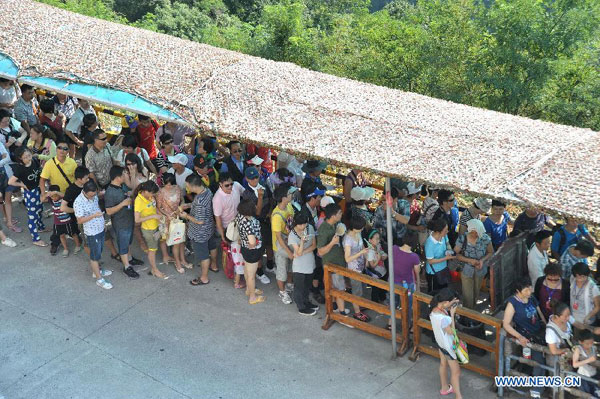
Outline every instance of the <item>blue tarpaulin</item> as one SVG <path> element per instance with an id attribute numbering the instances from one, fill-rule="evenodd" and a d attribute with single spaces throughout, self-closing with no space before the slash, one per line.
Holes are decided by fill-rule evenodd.
<path id="1" fill-rule="evenodd" d="M 0 76 L 11 79 L 18 79 L 20 83 L 26 83 L 36 87 L 73 96 L 78 98 L 82 98 L 111 107 L 154 117 L 161 120 L 170 121 L 181 123 L 187 122 L 176 114 L 140 97 L 133 94 L 114 89 L 87 84 L 72 82 L 67 80 L 43 77 L 25 76 L 18 76 L 19 69 L 10 58 L 0 52 Z"/>

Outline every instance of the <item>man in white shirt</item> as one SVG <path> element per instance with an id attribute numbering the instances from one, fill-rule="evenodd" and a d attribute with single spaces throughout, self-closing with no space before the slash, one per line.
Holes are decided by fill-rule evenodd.
<path id="1" fill-rule="evenodd" d="M 82 224 L 90 253 L 90 265 L 97 285 L 105 289 L 112 289 L 112 284 L 103 278 L 112 274 L 111 270 L 101 269 L 99 263 L 101 256 L 105 239 L 105 224 L 104 215 L 99 206 L 98 195 L 98 188 L 94 180 L 90 180 L 84 184 L 82 191 L 75 200 L 73 205 L 74 213 L 77 219 L 77 224 Z"/>
<path id="2" fill-rule="evenodd" d="M 186 167 L 188 160 L 186 154 L 176 154 L 168 157 L 169 162 L 172 164 L 171 168 L 167 170 L 167 173 L 171 173 L 175 175 L 176 181 L 178 185 L 182 191 L 182 195 L 185 196 L 186 190 L 185 179 L 194 172 Z"/>
<path id="3" fill-rule="evenodd" d="M 550 247 L 550 240 L 552 233 L 546 229 L 535 233 L 535 242 L 530 248 L 527 260 L 529 275 L 531 280 L 534 285 L 538 278 L 544 275 L 544 269 L 549 261 L 547 253 Z"/>

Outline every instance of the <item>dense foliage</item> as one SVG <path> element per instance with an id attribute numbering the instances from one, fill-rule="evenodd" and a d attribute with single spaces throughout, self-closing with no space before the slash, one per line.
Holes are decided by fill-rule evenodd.
<path id="1" fill-rule="evenodd" d="M 275 60 L 288 61 L 315 70 L 494 110 L 600 130 L 600 0 L 431 0 L 423 1 L 347 0 L 41 0 L 46 3 L 84 14 L 132 25 Z M 385 5 L 380 11 L 370 12 Z"/>

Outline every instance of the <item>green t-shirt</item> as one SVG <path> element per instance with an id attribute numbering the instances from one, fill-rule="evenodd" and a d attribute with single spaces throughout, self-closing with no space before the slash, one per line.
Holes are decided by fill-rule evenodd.
<path id="1" fill-rule="evenodd" d="M 330 251 L 326 254 L 322 256 L 323 265 L 329 263 L 345 267 L 346 265 L 343 248 L 340 243 L 332 247 Z M 320 226 L 318 230 L 317 237 L 317 248 L 321 248 L 327 246 L 331 241 L 335 234 L 335 226 L 333 226 L 324 221 Z"/>

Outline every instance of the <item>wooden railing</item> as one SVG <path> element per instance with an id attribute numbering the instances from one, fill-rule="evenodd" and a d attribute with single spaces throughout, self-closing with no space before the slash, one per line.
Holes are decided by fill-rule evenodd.
<path id="1" fill-rule="evenodd" d="M 494 354 L 494 359 L 495 369 L 490 369 L 470 362 L 462 367 L 492 378 L 498 374 L 498 363 L 500 348 L 500 335 L 502 323 L 500 319 L 486 315 L 464 307 L 459 307 L 456 312 L 457 314 L 482 323 L 495 329 L 495 342 L 489 342 L 483 339 L 470 335 L 458 332 L 459 338 L 469 345 L 477 347 Z M 421 343 L 421 329 L 432 330 L 431 322 L 427 319 L 423 318 L 421 314 L 421 304 L 429 305 L 432 298 L 431 296 L 420 292 L 413 293 L 413 334 L 414 348 L 409 360 L 416 361 L 421 352 L 440 358 L 438 349 Z"/>
<path id="2" fill-rule="evenodd" d="M 335 321 L 349 325 L 369 333 L 391 340 L 391 331 L 375 325 L 357 320 L 349 316 L 345 316 L 333 311 L 333 302 L 335 298 L 339 298 L 365 308 L 373 310 L 383 315 L 392 316 L 389 307 L 355 295 L 333 288 L 331 278 L 331 274 L 337 274 L 369 285 L 389 292 L 389 286 L 387 282 L 364 275 L 342 267 L 330 264 L 324 266 L 324 289 L 326 301 L 326 318 L 321 329 L 328 330 Z M 398 356 L 403 356 L 408 349 L 409 340 L 408 335 L 409 331 L 408 318 L 408 291 L 406 288 L 396 285 L 394 291 L 400 298 L 400 309 L 395 312 L 397 319 L 401 320 L 401 334 L 397 334 L 396 339 L 400 346 L 397 352 Z"/>

